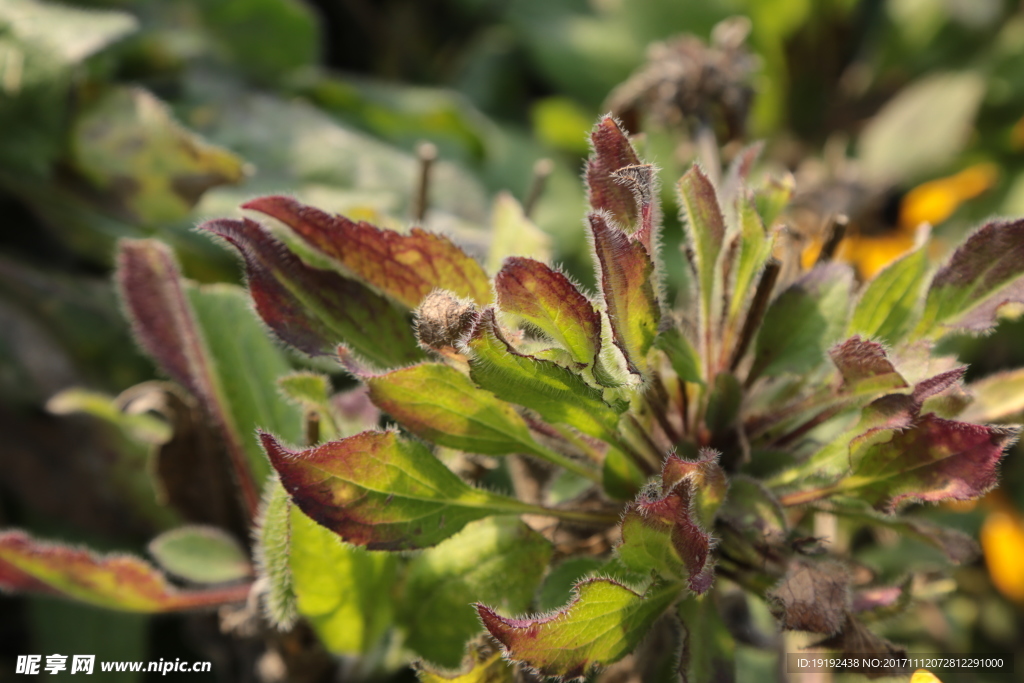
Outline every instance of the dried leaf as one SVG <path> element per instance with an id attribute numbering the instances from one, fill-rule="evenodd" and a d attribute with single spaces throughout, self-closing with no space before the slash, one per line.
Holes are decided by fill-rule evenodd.
<path id="1" fill-rule="evenodd" d="M 782 627 L 789 630 L 807 631 L 831 635 L 839 633 L 845 624 L 850 603 L 849 586 L 850 578 L 846 568 L 835 562 L 813 562 L 802 560 L 793 560 L 786 574 L 778 585 L 768 591 L 767 596 Z"/>

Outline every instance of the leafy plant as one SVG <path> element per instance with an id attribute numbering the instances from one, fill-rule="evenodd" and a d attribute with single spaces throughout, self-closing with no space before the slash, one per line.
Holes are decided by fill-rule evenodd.
<path id="1" fill-rule="evenodd" d="M 782 282 L 773 247 L 789 186 L 772 180 L 750 183 L 757 149 L 743 150 L 717 184 L 695 165 L 677 183 L 688 231 L 685 257 L 660 254 L 656 177 L 614 119 L 605 116 L 595 126 L 585 174 L 591 210 L 586 217 L 599 291 L 590 295 L 544 261 L 500 253 L 494 277 L 449 238 L 417 228 L 405 233 L 326 213 L 281 196 L 255 198 L 242 207 L 271 219 L 224 218 L 200 226 L 240 253 L 255 310 L 277 338 L 325 369 L 336 359 L 361 385 L 334 396 L 330 378 L 310 371 L 289 374 L 289 362 L 248 317 L 241 289 L 185 282 L 169 250 L 151 239 L 120 243 L 118 285 L 139 343 L 190 399 L 203 433 L 225 457 L 240 498 L 238 516 L 180 504 L 195 525 L 168 532 L 152 543 L 152 554 L 168 573 L 207 587 L 179 589 L 141 560 L 71 550 L 11 531 L 0 537 L 0 583 L 7 588 L 54 593 L 117 609 L 155 612 L 258 599 L 269 622 L 287 632 L 308 623 L 331 653 L 361 656 L 354 675 L 368 677 L 418 656 L 423 680 L 510 681 L 536 674 L 569 681 L 619 666 L 647 680 L 729 680 L 739 634 L 756 643 L 751 611 L 766 604 L 782 629 L 813 633 L 820 646 L 847 652 L 899 652 L 868 625 L 931 595 L 922 581 L 881 582 L 817 521 L 838 518 L 847 531 L 881 529 L 919 539 L 958 564 L 974 556 L 974 540 L 918 514 L 915 503 L 976 499 L 995 485 L 998 463 L 1017 428 L 984 424 L 1004 416 L 1008 388 L 998 377 L 968 388 L 954 359 L 933 353 L 934 341 L 952 331 L 984 332 L 1019 307 L 1024 279 L 1024 221 L 991 221 L 981 226 L 933 273 L 924 244 L 860 285 L 849 267 L 826 259 Z M 660 283 L 664 258 L 686 258 L 694 277 L 673 310 Z M 253 560 L 211 522 L 239 534 L 255 524 Z M 486 641 L 473 641 L 485 628 L 505 657 Z M 468 651 L 461 675 L 433 669 L 455 667 Z M 774 631 L 760 643 L 776 651 Z"/>

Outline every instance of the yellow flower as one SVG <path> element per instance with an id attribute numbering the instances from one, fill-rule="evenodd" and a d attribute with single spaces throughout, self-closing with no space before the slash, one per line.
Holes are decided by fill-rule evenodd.
<path id="1" fill-rule="evenodd" d="M 996 588 L 1008 598 L 1024 606 L 1024 522 L 1019 514 L 1007 505 L 1000 507 L 989 514 L 981 530 L 981 543 L 991 579 Z"/>
<path id="2" fill-rule="evenodd" d="M 914 673 L 909 683 L 943 683 L 934 674 L 924 669 L 917 669 Z"/>

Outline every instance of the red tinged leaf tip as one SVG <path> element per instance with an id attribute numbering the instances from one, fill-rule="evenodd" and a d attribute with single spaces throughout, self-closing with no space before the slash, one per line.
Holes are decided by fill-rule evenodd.
<path id="1" fill-rule="evenodd" d="M 50 542 L 39 541 L 20 531 L 0 532 L 0 591 L 39 593 L 73 599 L 110 609 L 135 612 L 154 613 L 213 607 L 246 600 L 251 587 L 249 583 L 221 588 L 202 590 L 182 590 L 170 585 L 159 571 L 140 559 L 125 555 L 97 555 L 85 550 Z"/>
<path id="2" fill-rule="evenodd" d="M 908 386 L 906 382 L 897 372 L 881 344 L 867 340 L 856 335 L 830 349 L 829 355 L 840 372 L 847 388 L 852 388 L 861 383 L 870 380 L 873 385 L 883 381 L 885 389 L 901 388 Z"/>
<path id="3" fill-rule="evenodd" d="M 488 506 L 495 496 L 468 486 L 420 443 L 402 439 L 394 432 L 369 431 L 303 451 L 289 451 L 270 434 L 260 432 L 259 437 L 286 490 L 301 510 L 316 522 L 338 534 L 346 542 L 373 550 L 399 550 L 421 548 L 433 545 L 455 533 L 471 521 L 502 512 Z"/>
<path id="4" fill-rule="evenodd" d="M 631 372 L 642 375 L 647 369 L 647 355 L 654 343 L 661 317 L 661 313 L 653 282 L 653 264 L 646 250 L 640 242 L 631 240 L 620 230 L 608 224 L 603 214 L 592 213 L 588 216 L 600 271 L 599 278 L 613 335 L 613 341 L 625 356 Z"/>
<path id="5" fill-rule="evenodd" d="M 250 292 L 259 315 L 282 341 L 310 355 L 332 355 L 338 342 L 344 342 L 361 355 L 382 367 L 408 364 L 424 357 L 415 342 L 407 314 L 397 308 L 388 300 L 362 284 L 331 271 L 312 267 L 301 261 L 285 244 L 274 237 L 264 228 L 252 220 L 221 219 L 204 223 L 200 228 L 220 237 L 236 248 L 243 258 Z"/>
<path id="6" fill-rule="evenodd" d="M 483 305 L 489 304 L 492 297 L 488 277 L 480 264 L 447 238 L 415 227 L 407 234 L 378 228 L 366 222 L 355 222 L 341 216 L 334 216 L 283 196 L 268 196 L 247 202 L 242 208 L 258 211 L 281 221 L 325 256 L 336 262 L 343 270 L 407 307 L 414 310 L 433 289 L 444 289 Z"/>
<path id="7" fill-rule="evenodd" d="M 219 431 L 234 470 L 247 511 L 254 518 L 259 506 L 259 498 L 241 438 L 230 414 L 214 369 L 211 356 L 184 289 L 180 271 L 168 247 L 154 240 L 122 240 L 118 246 L 116 282 L 136 339 L 161 370 L 184 387 L 198 399 L 207 416 Z"/>
<path id="8" fill-rule="evenodd" d="M 563 681 L 582 679 L 601 667 L 616 662 L 631 652 L 653 624 L 678 597 L 680 588 L 675 584 L 655 584 L 642 596 L 610 579 L 588 579 L 576 584 L 574 597 L 568 605 L 549 615 L 517 619 L 500 616 L 492 609 L 479 603 L 475 606 L 484 626 L 503 647 L 507 659 L 520 662 L 543 676 L 551 676 Z"/>
<path id="9" fill-rule="evenodd" d="M 593 152 L 588 160 L 585 174 L 588 188 L 588 197 L 591 208 L 595 211 L 606 211 L 621 225 L 629 227 L 637 224 L 639 216 L 637 200 L 633 189 L 627 184 L 623 184 L 614 174 L 625 167 L 636 166 L 642 164 L 626 134 L 615 120 L 609 116 L 605 116 L 597 124 L 591 133 Z"/>
<path id="10" fill-rule="evenodd" d="M 566 276 L 542 263 L 528 258 L 512 257 L 506 260 L 495 279 L 497 303 L 501 310 L 518 316 L 543 331 L 568 350 L 578 363 L 589 365 L 595 362 L 601 343 L 601 318 L 591 303 L 572 283 Z"/>

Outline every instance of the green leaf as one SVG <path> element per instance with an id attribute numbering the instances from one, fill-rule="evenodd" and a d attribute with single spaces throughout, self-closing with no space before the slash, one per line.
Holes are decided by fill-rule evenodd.
<path id="1" fill-rule="evenodd" d="M 831 263 L 813 269 L 780 294 L 769 307 L 756 342 L 754 364 L 751 371 L 753 375 L 777 376 L 786 373 L 802 374 L 811 371 L 823 361 L 827 345 L 839 335 L 844 326 L 853 277 L 849 268 L 839 264 Z"/>
<path id="2" fill-rule="evenodd" d="M 538 261 L 519 257 L 508 258 L 495 278 L 497 305 L 504 312 L 513 314 L 544 332 L 566 349 L 577 363 L 589 365 L 594 364 L 601 347 L 601 317 L 591 303 L 573 284 L 568 277 Z"/>
<path id="3" fill-rule="evenodd" d="M 709 329 L 716 288 L 718 267 L 718 259 L 725 237 L 725 225 L 714 186 L 699 166 L 694 164 L 679 181 L 678 186 L 688 225 L 687 238 L 693 248 L 702 305 L 702 317 L 704 329 Z"/>
<path id="4" fill-rule="evenodd" d="M 647 249 L 639 239 L 629 237 L 620 229 L 607 223 L 603 214 L 591 214 L 588 218 L 599 269 L 599 277 L 607 314 L 613 333 L 613 341 L 623 354 L 631 372 L 639 374 L 647 373 L 647 354 L 654 343 L 661 317 L 661 312 L 655 289 L 654 266 Z"/>
<path id="5" fill-rule="evenodd" d="M 958 247 L 947 262 L 936 274 L 930 285 L 925 304 L 925 311 L 914 335 L 935 337 L 956 328 L 977 332 L 990 330 L 1003 314 L 1018 314 L 1024 301 L 1024 220 L 998 220 L 986 223 L 971 234 L 963 244 Z"/>
<path id="6" fill-rule="evenodd" d="M 546 421 L 570 425 L 589 435 L 615 443 L 618 412 L 604 401 L 600 391 L 588 385 L 580 376 L 556 363 L 521 354 L 502 336 L 497 326 L 493 309 L 487 309 L 482 314 L 478 326 L 466 345 L 473 355 L 470 361 L 471 377 L 476 384 L 504 400 L 536 410 Z"/>
<path id="7" fill-rule="evenodd" d="M 149 551 L 163 569 L 172 574 L 192 582 L 211 584 L 237 581 L 252 576 L 252 568 L 245 552 L 236 540 L 218 528 L 205 526 L 187 526 L 165 532 L 151 541 L 148 547 Z"/>
<path id="8" fill-rule="evenodd" d="M 298 616 L 293 578 L 290 563 L 291 533 L 291 500 L 277 478 L 273 478 L 266 487 L 255 536 L 256 540 L 255 556 L 259 577 L 267 582 L 267 589 L 264 600 L 265 613 L 271 624 L 283 630 L 288 630 L 293 626 Z"/>
<path id="9" fill-rule="evenodd" d="M 165 443 L 171 439 L 171 428 L 166 422 L 147 413 L 127 413 L 120 409 L 113 397 L 101 393 L 79 388 L 73 388 L 64 390 L 50 398 L 46 405 L 48 412 L 57 415 L 67 415 L 77 413 L 85 413 L 115 426 L 132 439 L 140 443 L 156 445 Z"/>
<path id="10" fill-rule="evenodd" d="M 747 302 L 752 297 L 755 278 L 771 254 L 774 240 L 768 236 L 752 196 L 743 196 L 738 199 L 740 234 L 740 242 L 739 251 L 735 261 L 730 268 L 733 275 L 729 308 L 729 318 L 735 320 L 743 311 Z"/>
<path id="11" fill-rule="evenodd" d="M 311 372 L 296 372 L 278 378 L 277 384 L 288 399 L 308 413 L 315 413 L 319 421 L 319 431 L 322 441 L 331 441 L 338 437 L 338 429 L 335 420 L 335 413 L 330 403 L 330 379 L 326 376 Z"/>
<path id="12" fill-rule="evenodd" d="M 700 357 L 696 349 L 685 334 L 676 327 L 672 326 L 660 332 L 655 341 L 655 347 L 665 352 L 673 369 L 681 380 L 704 385 L 701 368 L 702 366 Z"/>
<path id="13" fill-rule="evenodd" d="M 514 256 L 528 258 L 543 262 L 548 261 L 551 255 L 551 238 L 537 227 L 531 220 L 524 215 L 522 207 L 512 195 L 506 192 L 499 192 L 495 198 L 491 214 L 490 244 L 486 264 L 488 272 L 497 272 L 506 258 Z"/>
<path id="14" fill-rule="evenodd" d="M 587 579 L 577 585 L 575 598 L 562 609 L 548 616 L 514 619 L 500 616 L 493 610 L 483 605 L 476 606 L 486 628 L 503 645 L 507 658 L 534 668 L 542 675 L 559 677 L 562 681 L 584 677 L 599 667 L 614 663 L 632 652 L 654 623 L 673 603 L 682 589 L 679 584 L 655 584 L 643 596 L 618 583 L 606 579 Z"/>
<path id="15" fill-rule="evenodd" d="M 713 435 L 724 434 L 734 427 L 739 416 L 741 402 L 743 398 L 743 389 L 736 377 L 730 372 L 721 372 L 716 375 L 713 386 L 708 396 L 708 401 L 705 418 L 705 423 Z"/>
<path id="16" fill-rule="evenodd" d="M 975 116 L 986 90 L 984 77 L 980 73 L 965 71 L 958 73 L 933 73 L 904 88 L 868 121 L 859 139 L 859 156 L 865 175 L 881 182 L 902 181 L 936 169 L 950 162 L 966 143 L 971 132 Z"/>
<path id="17" fill-rule="evenodd" d="M 97 555 L 86 550 L 34 539 L 19 530 L 0 533 L 0 590 L 39 593 L 72 599 L 110 609 L 133 612 L 155 613 L 215 606 L 244 601 L 251 588 L 250 584 L 197 590 L 180 590 L 168 583 L 163 575 L 149 564 L 135 557 L 117 554 Z"/>
<path id="18" fill-rule="evenodd" d="M 418 442 L 400 439 L 396 433 L 370 431 L 302 451 L 288 451 L 272 435 L 261 433 L 260 438 L 284 486 L 300 509 L 317 522 L 338 534 L 344 541 L 373 550 L 397 550 L 429 547 L 454 534 L 471 521 L 492 515 L 538 512 L 536 508 L 515 500 L 470 487 Z"/>
<path id="19" fill-rule="evenodd" d="M 869 338 L 878 339 L 888 344 L 896 344 L 908 333 L 915 321 L 918 303 L 922 295 L 928 269 L 928 260 L 925 248 L 919 248 L 890 264 L 867 284 L 856 305 L 847 329 L 847 335 L 859 334 Z"/>
<path id="20" fill-rule="evenodd" d="M 336 654 L 364 654 L 376 646 L 392 621 L 392 590 L 395 581 L 397 558 L 389 553 L 374 553 L 343 543 L 336 534 L 312 521 L 295 506 L 289 506 L 290 544 L 288 563 L 291 574 L 297 612 L 309 620 L 327 649 Z"/>
<path id="21" fill-rule="evenodd" d="M 429 661 L 448 667 L 458 666 L 467 641 L 483 629 L 471 602 L 482 602 L 493 605 L 506 612 L 523 613 L 529 608 L 553 552 L 551 543 L 517 519 L 483 519 L 470 523 L 459 533 L 433 548 L 423 551 L 410 563 L 401 601 L 401 623 L 409 630 L 405 643 Z"/>
<path id="22" fill-rule="evenodd" d="M 633 460 L 616 448 L 609 448 L 606 453 L 602 470 L 602 485 L 605 492 L 612 498 L 618 500 L 631 500 L 636 497 L 641 488 L 647 481 L 647 475 Z"/>
<path id="23" fill-rule="evenodd" d="M 438 363 L 426 363 L 383 374 L 364 377 L 374 404 L 416 435 L 440 445 L 470 452 L 494 455 L 514 453 L 528 453 L 547 460 L 594 480 L 598 475 L 579 463 L 543 447 L 533 439 L 525 422 L 512 405 L 475 386 L 470 379 L 450 366 Z"/>
<path id="24" fill-rule="evenodd" d="M 1004 421 L 1020 421 L 1016 418 L 1024 411 L 1024 368 L 993 374 L 969 385 L 967 388 L 974 400 L 959 417 L 966 422 L 986 423 Z"/>
<path id="25" fill-rule="evenodd" d="M 143 224 L 155 224 L 185 218 L 206 190 L 219 185 L 239 182 L 245 175 L 243 160 L 226 150 L 209 144 L 175 122 L 165 104 L 142 89 L 115 88 L 102 96 L 78 117 L 71 132 L 71 152 L 73 166 L 99 190 Z"/>
<path id="26" fill-rule="evenodd" d="M 678 612 L 684 631 L 682 649 L 684 653 L 680 668 L 683 683 L 701 683 L 707 681 L 731 682 L 736 680 L 735 642 L 720 615 L 712 595 L 690 596 L 679 603 Z"/>

